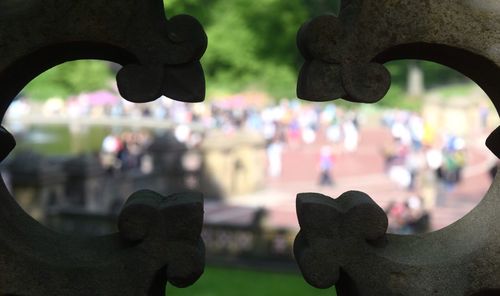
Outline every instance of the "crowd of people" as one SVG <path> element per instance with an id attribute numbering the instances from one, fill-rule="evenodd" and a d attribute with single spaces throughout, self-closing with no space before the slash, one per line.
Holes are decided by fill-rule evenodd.
<path id="1" fill-rule="evenodd" d="M 186 104 L 169 100 L 157 100 L 159 101 L 140 107 L 145 110 L 149 105 L 150 111 L 145 111 L 141 113 L 157 118 L 170 120 L 174 127 L 173 131 L 178 141 L 192 148 L 201 142 L 207 131 L 215 130 L 230 135 L 242 130 L 248 131 L 260 134 L 265 139 L 268 168 L 267 173 L 270 178 L 278 178 L 282 173 L 282 162 L 283 152 L 285 148 L 298 149 L 315 143 L 319 137 L 327 138 L 329 144 L 341 146 L 344 152 L 355 152 L 359 142 L 359 121 L 358 114 L 353 111 L 346 111 L 333 104 L 315 105 L 301 102 L 297 100 L 283 100 L 276 104 L 261 108 L 252 106 L 244 106 L 240 108 L 228 108 L 217 103 L 205 104 Z M 334 159 L 331 147 L 322 147 L 318 162 L 319 170 L 318 183 L 322 185 L 333 185 L 331 172 L 334 165 Z"/>
<path id="2" fill-rule="evenodd" d="M 293 149 L 302 149 L 315 143 L 320 137 L 328 141 L 320 148 L 318 161 L 319 173 L 318 181 L 320 185 L 330 186 L 334 184 L 332 174 L 335 161 L 333 147 L 341 147 L 343 152 L 355 152 L 359 142 L 359 119 L 357 113 L 350 111 L 346 111 L 333 104 L 318 105 L 304 104 L 297 101 L 284 101 L 279 104 L 266 108 L 260 113 L 254 113 L 250 126 L 256 130 L 261 130 L 266 141 L 269 166 L 268 174 L 272 179 L 281 176 L 281 162 L 284 146 Z"/>
<path id="3" fill-rule="evenodd" d="M 419 177 L 428 169 L 434 172 L 438 180 L 450 190 L 460 182 L 465 161 L 466 141 L 461 137 L 453 134 L 439 133 L 437 128 L 426 122 L 417 113 L 399 110 L 387 111 L 383 118 L 383 123 L 390 131 L 393 139 L 392 143 L 386 146 L 383 152 L 386 166 L 386 171 L 393 180 L 401 186 L 411 191 L 416 189 Z"/>
<path id="4" fill-rule="evenodd" d="M 103 139 L 100 156 L 102 165 L 108 173 L 112 174 L 118 171 L 128 171 L 134 169 L 138 169 L 143 173 L 149 173 L 152 169 L 152 163 L 150 157 L 147 153 L 147 148 L 151 144 L 152 136 L 146 131 L 139 131 L 135 132 L 129 131 L 125 131 L 120 133 L 112 133 L 108 135 Z"/>
<path id="5" fill-rule="evenodd" d="M 388 232 L 396 234 L 412 234 L 428 232 L 431 228 L 430 214 L 428 210 L 425 209 L 421 197 L 414 195 L 410 195 L 405 201 L 396 201 L 389 204 L 389 206 L 385 209 L 388 219 Z"/>
<path id="6" fill-rule="evenodd" d="M 383 152 L 386 172 L 390 178 L 401 187 L 407 190 L 410 195 L 407 201 L 392 204 L 387 211 L 394 232 L 413 233 L 426 228 L 421 225 L 426 224 L 429 218 L 428 209 L 445 205 L 448 195 L 461 182 L 463 169 L 466 164 L 466 141 L 461 137 L 453 134 L 441 133 L 433 126 L 427 122 L 417 113 L 401 110 L 387 110 L 382 119 L 382 123 L 391 132 L 393 142 L 384 147 Z"/>

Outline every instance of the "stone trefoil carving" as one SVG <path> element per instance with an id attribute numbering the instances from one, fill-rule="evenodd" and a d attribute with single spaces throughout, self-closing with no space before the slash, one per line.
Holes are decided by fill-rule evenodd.
<path id="1" fill-rule="evenodd" d="M 355 102 L 365 102 L 372 103 L 382 99 L 390 86 L 390 75 L 382 64 L 390 60 L 403 59 L 419 59 L 435 61 L 455 69 L 472 79 L 494 99 L 500 97 L 500 86 L 496 83 L 491 83 L 498 74 L 498 66 L 500 58 L 498 41 L 500 37 L 499 25 L 500 21 L 499 4 L 495 1 L 484 0 L 470 1 L 435 0 L 427 1 L 407 1 L 343 0 L 339 16 L 329 15 L 320 16 L 305 23 L 298 32 L 297 43 L 299 49 L 306 60 L 300 74 L 297 89 L 299 97 L 306 100 L 323 101 L 342 98 Z"/>
<path id="2" fill-rule="evenodd" d="M 191 284 L 203 273 L 205 248 L 200 236 L 203 220 L 203 201 L 200 193 L 180 193 L 165 197 L 148 190 L 137 191 L 130 196 L 119 217 L 118 233 L 100 237 L 74 237 L 56 233 L 42 226 L 23 211 L 11 196 L 2 180 L 0 187 L 0 295 L 42 295 L 164 295 L 166 281 L 182 288 Z M 117 77 L 119 91 L 124 98 L 133 102 L 145 102 L 154 100 L 162 95 L 186 102 L 203 101 L 205 94 L 204 74 L 199 61 L 207 46 L 207 38 L 199 22 L 186 14 L 165 19 L 162 0 L 111 0 L 79 1 L 3 0 L 0 4 L 0 119 L 4 114 L 13 98 L 35 77 L 50 68 L 64 62 L 80 59 L 96 59 L 113 61 L 123 66 Z M 14 137 L 0 126 L 0 161 L 5 159 L 15 145 Z"/>
<path id="3" fill-rule="evenodd" d="M 295 241 L 294 252 L 300 268 L 306 280 L 313 286 L 324 288 L 335 285 L 339 296 L 371 295 L 423 295 L 458 296 L 500 295 L 500 239 L 498 214 L 500 210 L 500 178 L 498 174 L 486 196 L 474 210 L 457 222 L 439 231 L 422 235 L 404 236 L 386 234 L 387 217 L 371 198 L 362 192 L 350 191 L 335 199 L 316 193 L 299 194 L 297 200 L 297 212 L 301 229 Z M 398 59 L 418 59 L 434 61 L 455 69 L 472 79 L 487 93 L 498 111 L 500 106 L 500 7 L 499 1 L 479 0 L 471 1 L 433 0 L 427 1 L 351 0 L 343 1 L 339 16 L 320 16 L 306 23 L 298 33 L 298 46 L 306 61 L 300 73 L 297 90 L 300 98 L 315 101 L 324 101 L 341 98 L 355 102 L 373 103 L 381 99 L 390 88 L 390 76 L 382 63 Z M 496 156 L 500 157 L 500 132 L 498 128 L 488 138 L 486 145 Z"/>
<path id="4" fill-rule="evenodd" d="M 17 0 L 5 0 L 0 3 L 0 80 L 2 86 L 9 85 L 0 89 L 0 100 L 5 105 L 30 81 L 44 71 L 63 62 L 78 59 L 99 59 L 112 61 L 124 66 L 117 76 L 119 91 L 125 99 L 135 102 L 151 101 L 163 95 L 179 100 L 190 102 L 198 102 L 204 100 L 205 88 L 204 76 L 199 60 L 205 51 L 207 44 L 207 38 L 199 22 L 190 16 L 181 15 L 166 19 L 163 12 L 163 4 L 161 0 L 93 1 L 64 1 L 52 0 L 48 1 L 34 0 L 24 1 L 22 5 Z"/>
<path id="5" fill-rule="evenodd" d="M 498 186 L 493 186 L 481 204 L 471 213 L 458 222 L 443 230 L 423 235 L 405 236 L 386 234 L 387 218 L 383 210 L 368 196 L 361 192 L 353 191 L 347 192 L 335 199 L 316 193 L 307 193 L 299 194 L 297 200 L 297 212 L 301 229 L 295 241 L 294 251 L 297 262 L 307 282 L 318 288 L 328 288 L 335 284 L 339 296 L 374 295 L 407 295 L 411 296 L 438 295 L 451 295 L 470 296 L 483 291 L 491 291 L 500 292 L 500 260 L 496 251 L 500 241 L 497 229 L 492 229 L 489 225 L 495 221 L 498 210 L 498 197 L 500 193 Z"/>
<path id="6" fill-rule="evenodd" d="M 130 196 L 119 218 L 119 233 L 103 237 L 85 238 L 65 236 L 52 232 L 26 217 L 11 218 L 10 229 L 2 229 L 1 254 L 2 265 L 0 279 L 2 294 L 17 295 L 163 295 L 167 280 L 176 286 L 185 287 L 196 281 L 203 271 L 204 261 L 204 249 L 200 234 L 202 225 L 203 205 L 201 196 L 190 194 L 179 194 L 163 197 L 151 191 L 139 191 Z M 5 204 L 2 208 L 2 220 L 6 217 Z M 8 193 L 2 188 L 2 196 Z"/>

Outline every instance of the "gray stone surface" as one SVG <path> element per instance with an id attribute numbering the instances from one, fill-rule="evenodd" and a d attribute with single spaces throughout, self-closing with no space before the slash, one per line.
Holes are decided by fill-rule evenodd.
<path id="1" fill-rule="evenodd" d="M 457 222 L 439 231 L 421 235 L 401 236 L 386 234 L 387 218 L 382 209 L 363 192 L 347 192 L 335 199 L 315 193 L 298 194 L 297 213 L 301 229 L 296 239 L 294 247 L 295 257 L 306 280 L 313 286 L 324 288 L 335 285 L 339 296 L 404 295 L 477 296 L 500 295 L 500 219 L 500 177 L 498 174 L 490 189 L 482 201 L 474 210 Z M 442 0 L 412 1 L 374 0 L 343 1 L 340 16 L 321 16 L 306 23 L 298 33 L 298 46 L 306 60 L 299 77 L 297 93 L 301 98 L 314 101 L 324 101 L 341 97 L 354 102 L 374 103 L 384 96 L 390 85 L 390 76 L 382 63 L 398 59 L 420 59 L 434 61 L 458 70 L 476 82 L 489 96 L 498 110 L 500 101 L 500 2 L 491 0 L 470 0 L 464 1 Z M 500 157 L 500 132 L 498 128 L 487 140 L 487 147 Z"/>
<path id="2" fill-rule="evenodd" d="M 199 22 L 187 15 L 180 15 L 166 19 L 163 12 L 163 2 L 159 0 L 100 0 L 78 1 L 52 0 L 45 1 L 39 0 L 20 1 L 16 0 L 3 0 L 0 5 L 0 93 L 1 111 L 5 112 L 10 102 L 28 82 L 44 71 L 63 62 L 78 59 L 95 59 L 108 60 L 124 65 L 123 69 L 118 73 L 117 80 L 120 92 L 125 99 L 136 102 L 152 101 L 163 95 L 182 101 L 194 102 L 202 101 L 205 93 L 205 85 L 203 73 L 199 60 L 207 47 L 207 38 Z"/>
<path id="3" fill-rule="evenodd" d="M 498 213 L 500 205 L 500 174 L 479 206 L 462 219 L 448 227 L 428 234 L 405 236 L 386 234 L 387 218 L 383 210 L 365 193 L 354 191 L 346 192 L 336 199 L 315 193 L 307 193 L 299 194 L 297 200 L 297 211 L 301 229 L 295 241 L 294 250 L 296 259 L 307 282 L 319 288 L 326 288 L 335 284 L 338 296 L 367 295 L 407 295 L 416 296 L 441 295 L 445 296 L 500 295 L 500 257 L 497 252 L 500 241 L 500 229 L 494 225 L 498 224 Z M 480 292 L 493 291 L 497 294 L 481 294 Z"/>
<path id="4" fill-rule="evenodd" d="M 381 99 L 389 89 L 390 81 L 389 73 L 382 64 L 388 61 L 398 59 L 420 59 L 434 61 L 456 69 L 472 79 L 488 93 L 498 108 L 500 93 L 500 86 L 496 81 L 499 76 L 500 54 L 500 5 L 497 1 L 480 0 L 455 1 L 451 0 L 405 1 L 381 0 L 351 0 L 343 1 L 343 7 L 338 17 L 331 15 L 326 15 L 315 18 L 304 24 L 298 34 L 297 40 L 298 46 L 306 61 L 301 71 L 298 84 L 298 94 L 300 98 L 315 101 L 324 101 L 341 97 L 356 102 L 375 102 Z"/>
<path id="5" fill-rule="evenodd" d="M 204 259 L 204 246 L 200 237 L 203 215 L 202 195 L 190 194 L 177 194 L 166 197 L 161 196 L 151 191 L 139 191 L 130 196 L 119 218 L 119 233 L 100 237 L 83 237 L 67 236 L 52 232 L 36 222 L 24 213 L 13 200 L 3 201 L 0 213 L 1 226 L 0 231 L 0 292 L 4 295 L 137 295 L 163 295 L 167 280 L 176 286 L 183 287 L 192 283 L 203 273 Z M 5 197 L 8 193 L 2 183 L 0 190 L 0 196 Z"/>
<path id="6" fill-rule="evenodd" d="M 199 60 L 207 47 L 207 38 L 200 24 L 193 17 L 182 15 L 166 19 L 162 0 L 100 0 L 78 1 L 54 0 L 1 0 L 0 5 L 0 118 L 4 115 L 10 103 L 28 82 L 46 70 L 61 63 L 78 59 L 96 59 L 113 61 L 123 66 L 117 76 L 118 89 L 124 98 L 133 102 L 151 101 L 163 95 L 186 102 L 196 102 L 204 100 L 205 86 L 203 72 Z M 200 193 L 180 193 L 165 197 L 150 191 L 139 191 L 131 195 L 119 217 L 119 233 L 97 237 L 81 237 L 62 235 L 45 228 L 24 212 L 11 196 L 2 179 L 0 186 L 0 294 L 29 296 L 44 295 L 164 295 L 166 281 L 182 288 L 191 284 L 204 272 L 204 246 L 200 236 L 203 218 L 203 202 Z M 0 128 L 0 160 L 4 159 L 15 146 L 15 140 L 4 128 Z M 42 166 L 50 166 L 27 156 L 19 169 L 28 175 Z M 48 183 L 48 173 L 30 177 Z"/>

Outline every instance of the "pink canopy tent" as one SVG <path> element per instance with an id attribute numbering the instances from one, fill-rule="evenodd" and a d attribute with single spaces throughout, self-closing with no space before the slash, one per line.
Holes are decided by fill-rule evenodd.
<path id="1" fill-rule="evenodd" d="M 117 104 L 120 100 L 120 96 L 112 92 L 104 90 L 103 90 L 93 92 L 89 93 L 83 94 L 79 97 L 87 102 L 86 103 L 90 105 L 91 106 L 96 106 L 113 105 Z"/>

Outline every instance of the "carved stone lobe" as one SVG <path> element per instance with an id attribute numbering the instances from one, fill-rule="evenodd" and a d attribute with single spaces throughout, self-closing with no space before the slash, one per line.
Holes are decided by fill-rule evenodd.
<path id="1" fill-rule="evenodd" d="M 22 1 L 9 0 L 0 2 L 0 85 L 10 85 L 0 90 L 0 100 L 3 104 L 3 113 L 10 101 L 27 83 L 44 71 L 63 62 L 79 59 L 99 59 L 113 61 L 124 66 L 117 76 L 117 80 L 120 93 L 124 98 L 133 102 L 141 102 L 152 101 L 163 95 L 178 100 L 189 102 L 198 102 L 204 100 L 205 90 L 204 74 L 199 61 L 207 46 L 207 38 L 200 23 L 195 19 L 185 14 L 166 19 L 163 13 L 163 2 L 159 0 L 118 0 L 62 1 L 56 0 L 42 1 L 38 0 Z"/>
<path id="2" fill-rule="evenodd" d="M 119 233 L 101 237 L 80 237 L 66 236 L 54 233 L 33 221 L 25 218 L 14 230 L 1 229 L 2 237 L 7 238 L 0 241 L 0 259 L 1 264 L 0 285 L 2 294 L 29 295 L 164 295 L 167 280 L 178 287 L 185 287 L 195 282 L 203 274 L 204 262 L 204 246 L 200 236 L 203 218 L 203 203 L 201 194 L 191 193 L 181 193 L 165 197 L 149 190 L 141 190 L 130 196 L 119 218 Z"/>
<path id="3" fill-rule="evenodd" d="M 361 192 L 349 191 L 335 199 L 316 193 L 307 193 L 299 194 L 297 200 L 297 213 L 301 229 L 295 240 L 294 254 L 304 277 L 308 283 L 319 288 L 326 288 L 336 285 L 338 296 L 399 295 L 424 296 L 428 295 L 461 296 L 481 295 L 487 291 L 498 293 L 500 289 L 500 258 L 495 250 L 500 243 L 500 229 L 494 226 L 500 205 L 500 174 L 480 205 L 459 221 L 439 231 L 427 234 L 406 236 L 386 234 L 387 218 L 383 210 L 367 195 Z"/>

